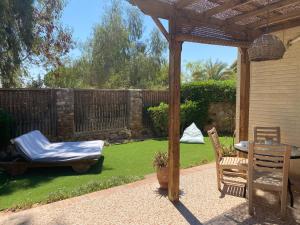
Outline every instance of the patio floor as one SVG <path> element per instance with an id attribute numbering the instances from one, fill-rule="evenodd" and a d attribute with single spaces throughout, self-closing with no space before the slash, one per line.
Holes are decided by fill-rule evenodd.
<path id="1" fill-rule="evenodd" d="M 70 199 L 34 208 L 16 213 L 0 213 L 0 224 L 14 225 L 15 224 L 35 224 L 39 225 L 44 224 L 62 224 L 66 225 L 83 224 L 123 224 L 121 225 L 131 224 L 219 224 L 300 224 L 300 197 L 296 192 L 296 198 L 295 209 L 288 209 L 288 219 L 282 222 L 278 217 L 280 209 L 278 201 L 273 194 L 260 192 L 255 200 L 255 206 L 256 216 L 249 217 L 247 211 L 247 202 L 245 198 L 233 196 L 234 195 L 241 196 L 243 190 L 238 188 L 226 187 L 221 195 L 216 189 L 215 169 L 214 164 L 209 164 L 180 171 L 181 172 L 181 195 L 180 202 L 174 206 L 167 198 L 166 193 L 159 192 L 157 188 L 158 186 L 155 176 L 151 175 L 144 180 L 130 184 L 109 189 Z"/>

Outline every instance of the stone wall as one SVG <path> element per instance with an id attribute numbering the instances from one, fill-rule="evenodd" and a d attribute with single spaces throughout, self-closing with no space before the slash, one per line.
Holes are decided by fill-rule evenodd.
<path id="1" fill-rule="evenodd" d="M 74 128 L 74 93 L 73 89 L 60 89 L 56 91 L 56 103 L 57 123 L 57 138 L 60 139 L 70 139 L 73 137 L 75 129 Z"/>
<path id="2" fill-rule="evenodd" d="M 144 128 L 143 123 L 143 117 L 142 119 L 143 111 L 142 113 L 143 107 L 142 109 L 143 105 L 142 94 L 141 90 L 129 90 L 129 100 L 128 98 L 129 104 L 129 124 L 128 126 L 131 131 L 132 138 L 137 138 L 141 137 L 143 128 Z"/>
<path id="3" fill-rule="evenodd" d="M 206 127 L 205 130 L 207 130 L 213 127 L 217 127 L 216 128 L 219 132 L 220 133 L 231 135 L 233 134 L 235 127 L 235 104 L 228 103 L 224 103 L 220 102 L 221 103 L 211 103 L 209 106 L 208 113 L 209 123 Z"/>

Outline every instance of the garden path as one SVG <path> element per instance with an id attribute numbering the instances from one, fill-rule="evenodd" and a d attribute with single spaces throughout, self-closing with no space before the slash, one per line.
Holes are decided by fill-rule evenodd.
<path id="1" fill-rule="evenodd" d="M 167 198 L 166 194 L 157 190 L 158 186 L 155 175 L 149 175 L 143 180 L 133 183 L 77 197 L 15 213 L 0 213 L 0 224 L 7 225 L 23 224 L 52 225 L 85 224 L 90 225 L 99 224 L 103 225 L 132 224 L 172 224 L 176 225 L 183 224 L 191 224 L 195 225 L 208 224 L 262 224 L 263 222 L 269 224 L 300 224 L 300 197 L 296 198 L 295 209 L 288 209 L 288 220 L 284 222 L 278 218 L 279 212 L 279 205 L 272 194 L 265 194 L 266 196 L 259 195 L 256 199 L 256 216 L 252 217 L 248 216 L 247 200 L 238 196 L 243 193 L 239 188 L 225 187 L 221 195 L 217 190 L 215 175 L 215 166 L 214 163 L 183 170 L 181 172 L 181 193 L 180 202 L 176 205 L 171 203 Z"/>

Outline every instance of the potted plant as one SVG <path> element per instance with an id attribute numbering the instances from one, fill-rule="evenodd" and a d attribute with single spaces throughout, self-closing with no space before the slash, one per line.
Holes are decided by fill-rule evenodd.
<path id="1" fill-rule="evenodd" d="M 157 178 L 161 189 L 167 189 L 168 187 L 168 153 L 166 152 L 157 152 L 154 157 L 153 163 L 153 167 L 156 169 L 157 173 Z"/>

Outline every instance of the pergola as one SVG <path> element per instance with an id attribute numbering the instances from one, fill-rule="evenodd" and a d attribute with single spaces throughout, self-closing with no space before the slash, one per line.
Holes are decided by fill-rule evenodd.
<path id="1" fill-rule="evenodd" d="M 238 47 L 240 54 L 240 100 L 239 133 L 239 140 L 248 140 L 249 112 L 250 65 L 247 49 L 254 39 L 265 33 L 274 32 L 298 26 L 300 26 L 300 0 L 131 0 L 131 3 L 139 8 L 146 14 L 152 17 L 154 21 L 169 42 L 169 90 L 170 94 L 169 105 L 169 186 L 168 195 L 170 200 L 175 202 L 179 200 L 179 164 L 180 154 L 179 150 L 180 128 L 180 89 L 181 57 L 182 43 L 185 41 L 209 44 Z M 160 19 L 166 19 L 169 23 L 169 27 L 168 32 L 163 26 Z"/>

